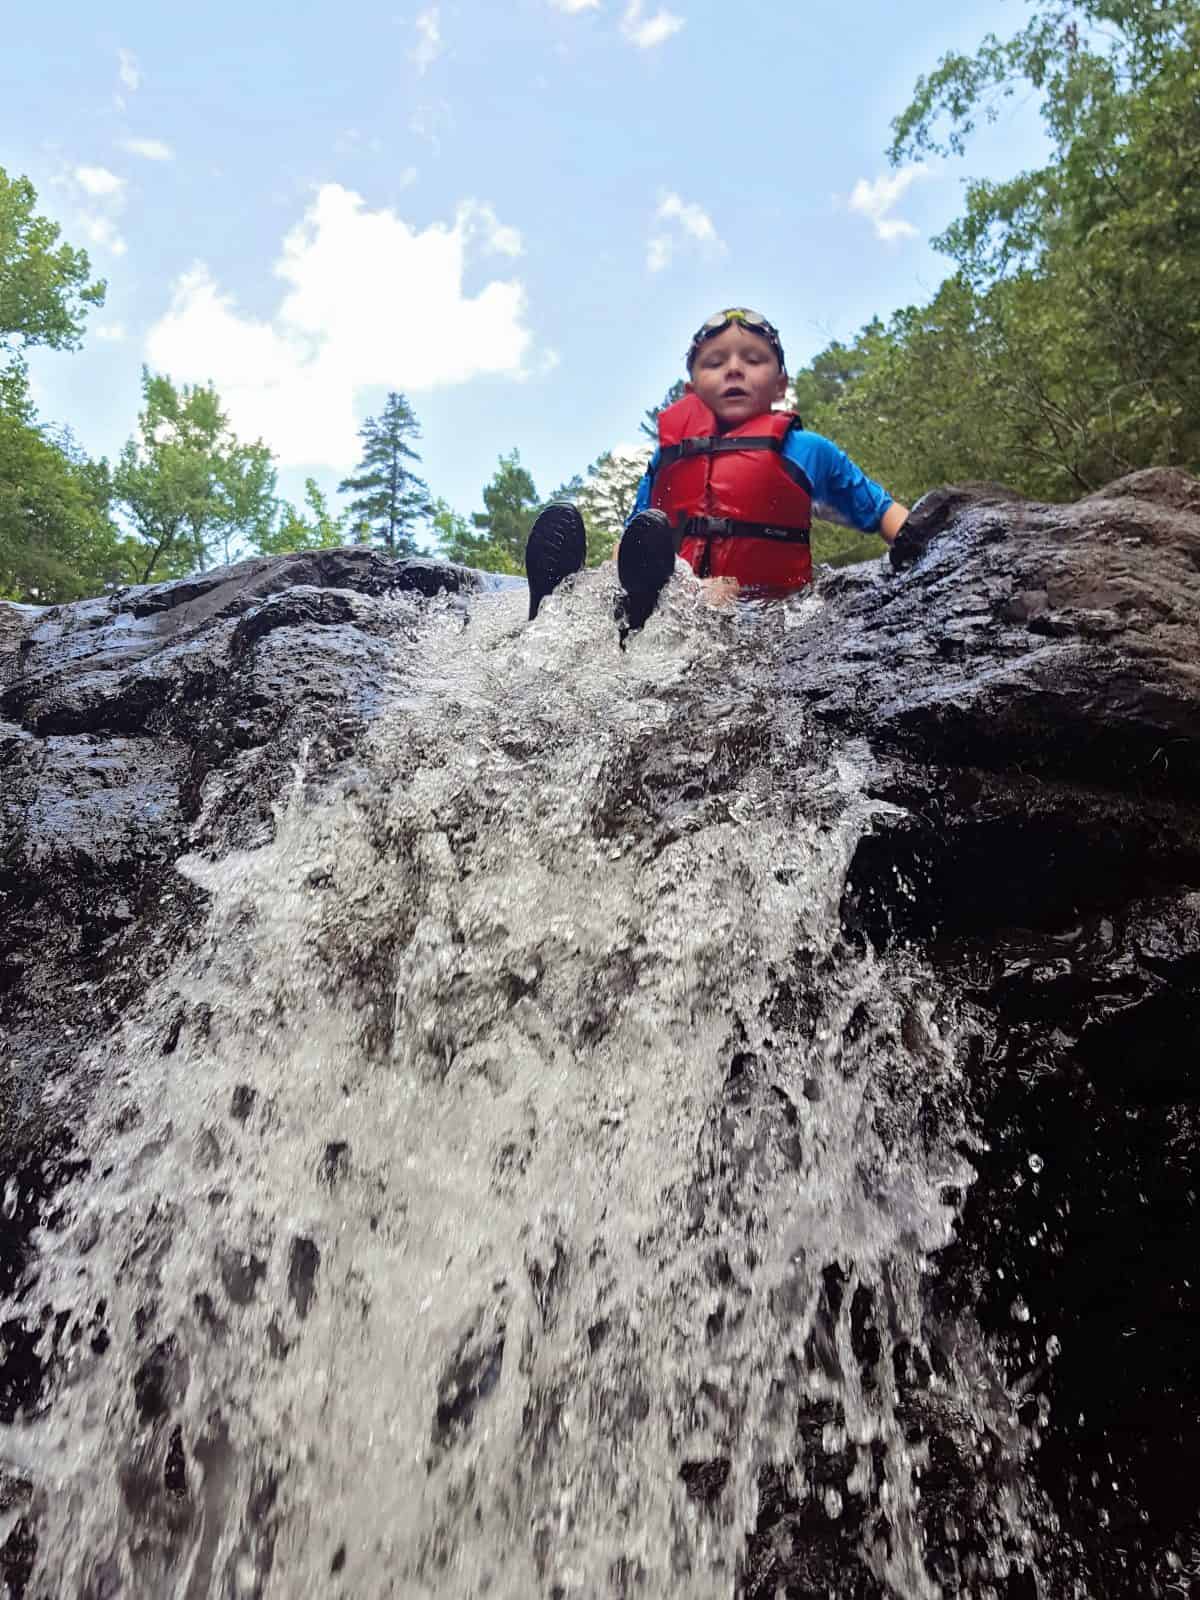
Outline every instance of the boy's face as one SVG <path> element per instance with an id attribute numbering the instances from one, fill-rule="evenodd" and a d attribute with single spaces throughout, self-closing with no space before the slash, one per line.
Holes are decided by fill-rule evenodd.
<path id="1" fill-rule="evenodd" d="M 728 427 L 736 426 L 766 412 L 786 394 L 787 379 L 770 344 L 764 337 L 734 322 L 720 333 L 704 341 L 696 352 L 687 391 L 693 393 L 711 409 L 721 425 Z"/>

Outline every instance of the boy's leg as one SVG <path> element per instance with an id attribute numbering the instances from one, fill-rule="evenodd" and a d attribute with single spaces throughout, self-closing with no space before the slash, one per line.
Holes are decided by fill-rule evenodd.
<path id="1" fill-rule="evenodd" d="M 568 502 L 555 502 L 544 508 L 533 524 L 525 549 L 525 565 L 530 597 L 529 619 L 534 620 L 543 600 L 566 578 L 579 571 L 584 565 L 586 553 L 586 535 L 582 518 L 577 508 Z"/>
<path id="2" fill-rule="evenodd" d="M 666 514 L 656 509 L 641 512 L 631 520 L 621 539 L 618 550 L 618 573 L 624 596 L 620 618 L 628 632 L 641 628 L 653 611 L 662 590 L 672 575 L 675 559 L 674 538 Z"/>

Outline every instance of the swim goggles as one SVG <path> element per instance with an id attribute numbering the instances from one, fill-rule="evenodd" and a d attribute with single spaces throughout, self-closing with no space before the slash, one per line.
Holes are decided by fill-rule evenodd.
<path id="1" fill-rule="evenodd" d="M 779 332 L 763 315 L 747 308 L 727 308 L 709 318 L 697 331 L 693 337 L 686 358 L 686 366 L 690 372 L 700 346 L 732 325 L 738 323 L 767 340 L 777 356 L 781 369 L 787 369 Z"/>

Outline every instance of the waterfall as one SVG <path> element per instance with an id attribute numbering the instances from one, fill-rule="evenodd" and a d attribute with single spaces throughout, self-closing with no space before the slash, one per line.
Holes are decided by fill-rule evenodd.
<path id="1" fill-rule="evenodd" d="M 677 583 L 649 628 L 618 650 L 606 580 L 592 577 L 523 627 L 516 593 L 398 607 L 392 682 L 354 768 L 317 783 L 301 755 L 269 844 L 178 864 L 208 895 L 207 921 L 114 1037 L 94 1043 L 84 1170 L 37 1234 L 38 1355 L 51 1374 L 47 1406 L 4 1431 L 0 1465 L 32 1482 L 37 1548 L 29 1596 L 439 1596 L 509 1600 L 623 1596 L 724 1600 L 735 1595 L 1032 1597 L 1039 1519 L 1021 1464 L 1038 1439 L 967 1307 L 938 1304 L 935 1269 L 972 1180 L 973 1130 L 963 1066 L 972 1020 L 910 949 L 879 956 L 844 932 L 841 909 L 850 859 L 877 812 L 866 749 L 832 742 L 778 683 L 820 600 L 722 613 Z"/>

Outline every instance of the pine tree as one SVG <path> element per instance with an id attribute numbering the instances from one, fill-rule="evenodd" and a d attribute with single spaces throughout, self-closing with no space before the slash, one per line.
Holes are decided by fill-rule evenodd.
<path id="1" fill-rule="evenodd" d="M 429 487 L 405 463 L 419 461 L 420 457 L 406 441 L 420 437 L 419 425 L 403 393 L 390 392 L 380 418 L 368 417 L 359 432 L 365 445 L 357 474 L 340 482 L 338 492 L 354 494 L 345 513 L 352 526 L 367 525 L 369 539 L 382 545 L 392 555 L 412 555 L 415 551 L 414 527 L 430 515 Z"/>

